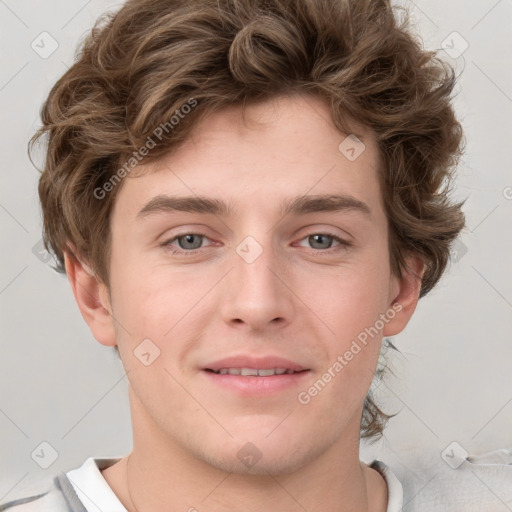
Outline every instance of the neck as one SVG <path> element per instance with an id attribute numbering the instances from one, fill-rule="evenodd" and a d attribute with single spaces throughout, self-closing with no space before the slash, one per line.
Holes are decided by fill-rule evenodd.
<path id="1" fill-rule="evenodd" d="M 298 469 L 285 474 L 266 471 L 262 474 L 242 474 L 225 471 L 185 450 L 162 432 L 142 409 L 135 397 L 130 396 L 134 437 L 133 452 L 102 472 L 103 476 L 129 512 L 154 512 L 164 510 L 227 512 L 236 509 L 252 512 L 275 509 L 290 512 L 354 512 L 385 512 L 387 500 L 387 490 L 385 482 L 378 473 L 359 461 L 359 431 L 353 432 L 339 440 L 329 449 Z"/>

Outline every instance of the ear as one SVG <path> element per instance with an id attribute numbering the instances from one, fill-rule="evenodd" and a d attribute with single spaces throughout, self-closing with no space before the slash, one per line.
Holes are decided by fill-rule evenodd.
<path id="1" fill-rule="evenodd" d="M 383 337 L 392 336 L 401 332 L 406 326 L 415 311 L 418 302 L 425 265 L 423 259 L 417 254 L 411 254 L 405 260 L 407 268 L 403 270 L 402 277 L 392 276 L 390 283 L 390 293 L 389 298 L 388 311 L 392 310 L 396 313 L 385 326 L 383 330 Z"/>
<path id="2" fill-rule="evenodd" d="M 84 263 L 80 261 L 72 254 L 66 252 L 64 256 L 66 272 L 76 301 L 82 315 L 96 340 L 100 343 L 107 346 L 113 346 L 117 344 L 111 306 L 106 285 L 101 282 L 90 268 Z"/>

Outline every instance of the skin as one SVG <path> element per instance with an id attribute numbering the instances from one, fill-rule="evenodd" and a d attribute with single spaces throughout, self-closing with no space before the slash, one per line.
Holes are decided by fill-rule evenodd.
<path id="1" fill-rule="evenodd" d="M 357 133 L 366 148 L 353 162 L 337 149 L 346 136 L 332 124 L 328 106 L 315 97 L 294 95 L 246 107 L 245 115 L 235 106 L 205 118 L 185 143 L 155 164 L 141 165 L 138 173 L 123 180 L 111 218 L 112 243 L 109 290 L 87 265 L 67 255 L 66 268 L 77 303 L 96 340 L 107 346 L 118 345 L 128 379 L 134 441 L 132 453 L 102 473 L 128 511 L 195 510 L 217 512 L 232 510 L 341 511 L 385 511 L 387 500 L 386 483 L 378 473 L 359 461 L 359 432 L 362 409 L 378 360 L 382 337 L 402 332 L 417 305 L 422 261 L 413 254 L 407 260 L 413 272 L 397 278 L 390 271 L 387 222 L 378 181 L 378 149 L 371 131 L 359 126 Z M 299 385 L 265 396 L 243 396 L 211 383 L 202 369 L 207 363 L 236 354 L 281 355 L 310 369 Z M 207 214 L 161 211 L 138 218 L 139 211 L 154 197 L 161 194 L 210 196 L 229 202 L 239 210 L 235 217 Z M 361 333 L 396 304 L 402 307 L 375 337 L 307 404 L 301 404 L 296 396 L 316 382 Z M 349 195 L 368 205 L 371 215 L 355 210 L 280 216 L 280 202 L 294 196 L 329 194 Z M 144 339 L 151 339 L 161 354 L 147 367 L 132 353 Z M 250 264 L 235 249 L 247 236 L 253 236 L 263 252 Z M 236 454 L 250 441 L 262 456 L 254 466 L 246 467 Z M 192 240 L 197 248 L 192 256 L 173 254 L 172 249 L 191 252 L 191 241 L 176 236 L 200 232 L 207 236 Z M 320 240 L 311 236 L 326 233 L 351 242 L 349 247 L 328 237 Z"/>

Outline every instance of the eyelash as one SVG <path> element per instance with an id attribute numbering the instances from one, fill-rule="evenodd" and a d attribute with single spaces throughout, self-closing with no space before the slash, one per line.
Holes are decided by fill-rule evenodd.
<path id="1" fill-rule="evenodd" d="M 182 237 L 189 235 L 194 235 L 206 238 L 209 238 L 205 233 L 199 232 L 184 232 L 186 233 L 179 234 L 162 244 L 163 247 L 170 250 L 171 254 L 176 255 L 192 256 L 197 254 L 202 251 L 203 247 L 196 249 L 189 250 L 177 249 L 168 249 L 171 247 L 171 243 Z M 341 245 L 333 248 L 323 249 L 309 249 L 317 254 L 320 253 L 325 253 L 334 249 L 334 251 L 338 250 L 342 250 L 352 246 L 352 243 L 345 240 L 331 233 L 325 232 L 317 232 L 302 238 L 301 241 L 312 236 L 318 235 L 327 236 L 333 239 Z"/>

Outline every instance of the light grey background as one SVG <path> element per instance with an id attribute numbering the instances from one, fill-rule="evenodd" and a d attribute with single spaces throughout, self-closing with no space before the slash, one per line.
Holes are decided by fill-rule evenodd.
<path id="1" fill-rule="evenodd" d="M 394 371 L 379 388 L 379 396 L 388 412 L 398 412 L 380 442 L 362 448 L 365 461 L 377 457 L 404 471 L 417 471 L 419 451 L 435 465 L 442 464 L 441 453 L 454 440 L 471 455 L 500 448 L 512 448 L 512 222 L 512 183 L 511 160 L 512 133 L 511 0 L 481 0 L 477 2 L 435 0 L 414 2 L 404 0 L 427 49 L 448 49 L 440 52 L 461 74 L 455 104 L 466 133 L 467 147 L 456 185 L 455 198 L 469 197 L 466 204 L 467 227 L 458 244 L 455 260 L 438 287 L 420 302 L 417 312 L 404 332 L 393 340 L 402 353 L 390 360 Z M 71 62 L 75 48 L 101 12 L 121 6 L 119 1 L 28 1 L 0 0 L 0 47 L 1 163 L 0 224 L 3 244 L 0 282 L 1 348 L 0 447 L 0 502 L 14 498 L 60 471 L 78 467 L 88 456 L 122 456 L 131 450 L 131 430 L 125 373 L 113 350 L 96 343 L 79 313 L 66 278 L 57 274 L 34 254 L 41 228 L 37 194 L 38 174 L 27 159 L 26 144 L 39 122 L 38 111 L 51 86 Z M 55 52 L 43 59 L 31 46 L 32 41 L 40 53 L 50 51 L 52 42 L 44 30 L 59 44 Z M 41 443 L 48 442 L 58 454 L 56 460 L 45 470 L 40 465 L 51 461 L 52 449 Z M 428 483 L 429 475 L 417 473 L 416 477 Z"/>

